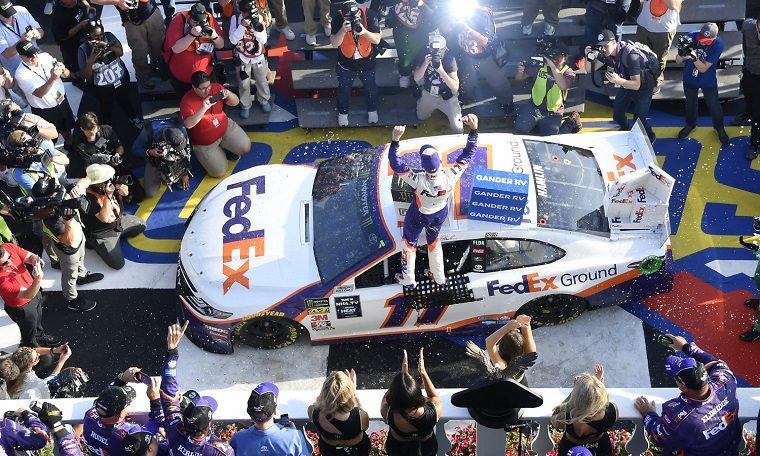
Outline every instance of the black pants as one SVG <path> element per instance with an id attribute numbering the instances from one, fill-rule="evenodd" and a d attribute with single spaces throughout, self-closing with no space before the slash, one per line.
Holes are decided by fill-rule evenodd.
<path id="1" fill-rule="evenodd" d="M 760 75 L 756 75 L 749 72 L 745 69 L 743 72 L 741 83 L 744 94 L 747 113 L 749 114 L 752 119 L 751 137 L 750 146 L 760 147 Z"/>
<path id="2" fill-rule="evenodd" d="M 87 88 L 96 98 L 100 106 L 100 112 L 101 116 L 100 121 L 101 124 L 112 124 L 111 120 L 114 107 L 114 100 L 120 106 L 122 110 L 129 119 L 141 118 L 132 100 L 129 85 L 129 76 L 125 74 L 125 78 L 122 81 L 120 86 L 116 89 L 113 85 L 103 86 L 99 86 L 88 84 Z"/>
<path id="3" fill-rule="evenodd" d="M 626 111 L 630 104 L 634 118 L 634 122 L 640 119 L 650 141 L 654 141 L 655 135 L 646 118 L 651 105 L 653 92 L 652 88 L 642 88 L 636 91 L 627 89 L 620 87 L 616 94 L 616 97 L 613 103 L 613 119 L 623 130 L 629 130 L 630 126 L 626 115 Z"/>
<path id="4" fill-rule="evenodd" d="M 6 305 L 4 308 L 9 317 L 18 325 L 21 335 L 20 346 L 38 347 L 37 338 L 43 335 L 42 318 L 42 300 L 41 293 L 38 292 L 29 302 L 20 307 L 10 307 Z"/>
<path id="5" fill-rule="evenodd" d="M 702 88 L 703 98 L 711 116 L 714 129 L 722 129 L 724 125 L 724 118 L 722 109 L 720 104 L 718 90 L 717 86 L 710 88 Z M 695 125 L 698 117 L 698 93 L 701 88 L 694 86 L 690 85 L 684 82 L 683 85 L 686 103 L 685 108 L 686 125 Z"/>

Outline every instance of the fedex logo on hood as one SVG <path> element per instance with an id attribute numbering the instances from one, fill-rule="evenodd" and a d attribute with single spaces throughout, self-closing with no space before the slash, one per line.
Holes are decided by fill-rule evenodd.
<path id="1" fill-rule="evenodd" d="M 257 257 L 265 255 L 265 234 L 264 229 L 252 229 L 251 220 L 245 216 L 253 206 L 250 197 L 253 191 L 256 195 L 265 193 L 265 176 L 259 176 L 248 180 L 228 185 L 226 190 L 239 190 L 240 194 L 233 196 L 224 204 L 223 213 L 228 219 L 222 227 L 223 243 L 223 273 L 226 277 L 223 283 L 223 294 L 227 293 L 234 284 L 237 283 L 249 289 L 249 278 L 245 275 L 249 268 L 249 260 L 253 249 L 253 256 Z M 233 256 L 236 252 L 238 259 L 244 261 L 236 268 L 227 265 L 233 262 Z"/>

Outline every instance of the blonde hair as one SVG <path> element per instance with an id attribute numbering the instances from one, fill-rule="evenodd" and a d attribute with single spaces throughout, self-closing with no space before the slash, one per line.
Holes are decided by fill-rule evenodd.
<path id="1" fill-rule="evenodd" d="M 319 396 L 315 399 L 314 408 L 317 410 L 327 419 L 332 419 L 333 415 L 337 413 L 347 413 L 354 409 L 357 405 L 355 393 L 355 386 L 348 376 L 344 372 L 338 371 L 333 371 L 327 377 L 323 383 Z"/>
<path id="2" fill-rule="evenodd" d="M 555 408 L 554 414 L 565 411 L 565 417 L 560 420 L 566 424 L 583 423 L 587 423 L 591 421 L 594 416 L 605 410 L 609 402 L 608 393 L 604 384 L 596 377 L 587 373 L 578 376 L 571 393 L 560 405 Z"/>

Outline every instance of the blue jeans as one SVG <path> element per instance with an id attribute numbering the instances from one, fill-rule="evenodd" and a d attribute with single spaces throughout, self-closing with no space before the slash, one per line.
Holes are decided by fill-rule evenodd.
<path id="1" fill-rule="evenodd" d="M 631 105 L 634 118 L 634 122 L 639 118 L 651 142 L 656 137 L 646 118 L 651 105 L 653 92 L 653 88 L 642 89 L 635 91 L 620 87 L 617 93 L 613 105 L 613 120 L 623 129 L 630 129 L 626 115 L 627 108 Z"/>
<path id="2" fill-rule="evenodd" d="M 598 40 L 598 35 L 604 29 L 609 29 L 615 34 L 619 42 L 622 37 L 622 26 L 624 18 L 619 17 L 623 11 L 627 13 L 630 10 L 631 0 L 623 0 L 619 4 L 608 4 L 601 0 L 589 0 L 587 4 L 585 18 L 585 44 L 590 45 L 594 45 Z M 623 10 L 619 11 L 620 7 Z"/>
<path id="3" fill-rule="evenodd" d="M 349 110 L 351 93 L 353 81 L 358 76 L 363 85 L 364 89 L 367 110 L 368 112 L 377 111 L 378 95 L 378 90 L 375 79 L 375 65 L 370 69 L 359 71 L 350 70 L 343 67 L 337 63 L 336 68 L 339 83 L 338 92 L 338 110 L 339 114 L 348 114 Z"/>
<path id="4" fill-rule="evenodd" d="M 722 129 L 724 125 L 724 117 L 721 105 L 719 100 L 718 89 L 716 86 L 711 88 L 701 88 L 704 100 L 708 108 L 712 121 L 714 129 Z M 686 101 L 685 110 L 686 125 L 696 125 L 698 114 L 698 93 L 700 88 L 683 82 L 683 87 Z"/>

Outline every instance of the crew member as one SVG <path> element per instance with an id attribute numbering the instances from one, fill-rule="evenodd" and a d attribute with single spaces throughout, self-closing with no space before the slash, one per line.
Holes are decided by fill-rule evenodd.
<path id="1" fill-rule="evenodd" d="M 424 228 L 426 233 L 427 247 L 431 272 L 436 283 L 442 285 L 446 283 L 442 250 L 439 240 L 440 229 L 448 215 L 448 201 L 457 182 L 468 166 L 477 147 L 477 135 L 478 119 L 473 113 L 462 118 L 462 122 L 470 127 L 467 143 L 462 152 L 457 158 L 454 166 L 441 169 L 441 160 L 438 150 L 432 145 L 421 146 L 420 154 L 423 171 L 414 171 L 397 156 L 400 140 L 405 130 L 405 126 L 394 126 L 389 153 L 390 166 L 397 175 L 414 189 L 416 198 L 410 205 L 404 219 L 402 259 L 402 273 L 396 275 L 396 280 L 405 287 L 416 287 L 415 265 L 417 241 Z"/>
<path id="2" fill-rule="evenodd" d="M 2 454 L 9 455 L 13 455 L 19 452 L 40 450 L 47 445 L 49 438 L 46 428 L 35 413 L 23 407 L 13 412 L 13 416 L 18 418 L 20 422 L 4 417 L 0 419 L 0 449 Z"/>
<path id="3" fill-rule="evenodd" d="M 634 400 L 634 405 L 643 417 L 644 425 L 651 443 L 663 449 L 663 454 L 672 454 L 676 452 L 687 455 L 736 456 L 742 439 L 741 424 L 738 416 L 739 404 L 736 394 L 737 380 L 726 363 L 703 351 L 692 342 L 688 343 L 683 337 L 668 335 L 674 342 L 669 347 L 677 351 L 682 351 L 687 357 L 672 355 L 666 359 L 665 371 L 674 379 L 681 394 L 678 398 L 665 402 L 662 407 L 662 415 L 657 414 L 656 404 L 642 396 Z"/>
<path id="4" fill-rule="evenodd" d="M 723 41 L 718 35 L 718 26 L 714 23 L 706 23 L 699 32 L 692 32 L 687 35 L 697 43 L 696 49 L 692 49 L 690 53 L 684 56 L 679 52 L 676 57 L 676 63 L 684 63 L 683 70 L 683 86 L 686 103 L 686 110 L 685 115 L 686 125 L 678 134 L 679 141 L 685 139 L 695 128 L 698 115 L 698 93 L 701 88 L 703 99 L 709 110 L 714 128 L 722 145 L 726 145 L 730 139 L 724 128 L 724 118 L 719 98 L 716 68 L 724 47 Z"/>
<path id="5" fill-rule="evenodd" d="M 126 436 L 130 433 L 141 429 L 140 425 L 127 420 L 128 407 L 136 396 L 134 389 L 127 383 L 136 382 L 135 376 L 139 369 L 135 367 L 131 367 L 118 376 L 102 391 L 94 402 L 94 406 L 85 413 L 83 421 L 83 440 L 91 454 L 99 456 L 129 456 L 125 450 L 123 442 Z"/>

